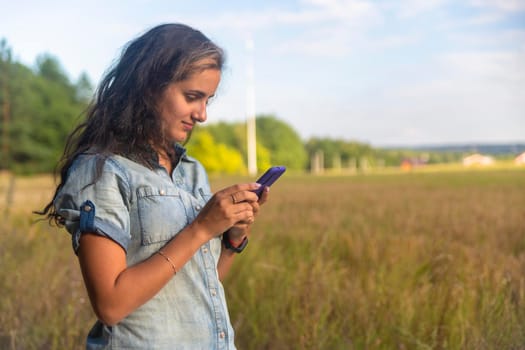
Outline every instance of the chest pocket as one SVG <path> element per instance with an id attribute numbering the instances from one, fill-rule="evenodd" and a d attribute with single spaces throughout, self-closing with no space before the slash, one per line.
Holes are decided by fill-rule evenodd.
<path id="1" fill-rule="evenodd" d="M 147 245 L 155 243 L 168 241 L 184 228 L 188 225 L 188 215 L 180 194 L 177 189 L 163 189 L 148 187 L 142 187 L 137 189 L 137 201 L 139 221 L 141 233 L 141 245 Z"/>

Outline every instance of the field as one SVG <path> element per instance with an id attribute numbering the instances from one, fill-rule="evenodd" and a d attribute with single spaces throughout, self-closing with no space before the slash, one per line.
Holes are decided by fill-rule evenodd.
<path id="1" fill-rule="evenodd" d="M 465 171 L 423 172 L 317 177 L 288 174 L 272 188 L 270 203 L 266 204 L 255 225 L 249 247 L 238 258 L 225 283 L 238 349 L 525 349 L 525 168 Z M 41 222 L 35 223 L 30 211 L 40 207 L 50 196 L 53 181 L 48 177 L 16 179 L 11 203 L 6 204 L 8 176 L 0 175 L 0 312 L 0 349 L 81 349 L 88 329 L 94 320 L 67 233 Z M 217 189 L 240 178 L 212 178 L 213 187 Z"/>

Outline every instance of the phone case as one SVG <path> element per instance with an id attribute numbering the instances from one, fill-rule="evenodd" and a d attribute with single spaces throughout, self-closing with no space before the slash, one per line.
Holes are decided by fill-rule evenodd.
<path id="1" fill-rule="evenodd" d="M 254 192 L 260 197 L 264 188 L 264 187 L 268 187 L 270 186 L 285 172 L 286 168 L 283 166 L 273 166 L 266 171 L 256 182 L 262 185 L 259 189 Z"/>

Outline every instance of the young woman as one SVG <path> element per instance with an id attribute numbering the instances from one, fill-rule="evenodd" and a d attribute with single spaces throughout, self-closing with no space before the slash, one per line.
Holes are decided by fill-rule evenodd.
<path id="1" fill-rule="evenodd" d="M 253 191 L 260 185 L 254 183 L 236 184 L 212 195 L 205 171 L 199 162 L 187 155 L 181 144 L 187 140 L 196 124 L 207 120 L 206 108 L 209 99 L 213 97 L 220 81 L 224 58 L 223 51 L 200 32 L 182 24 L 165 24 L 152 29 L 128 44 L 120 59 L 104 78 L 88 111 L 86 120 L 71 134 L 64 153 L 60 182 L 51 203 L 42 212 L 70 232 L 93 309 L 98 318 L 87 339 L 87 349 L 234 349 L 234 334 L 230 321 L 221 280 L 231 266 L 234 256 L 246 246 L 250 228 L 262 204 L 269 198 L 266 190 L 260 199 Z"/>

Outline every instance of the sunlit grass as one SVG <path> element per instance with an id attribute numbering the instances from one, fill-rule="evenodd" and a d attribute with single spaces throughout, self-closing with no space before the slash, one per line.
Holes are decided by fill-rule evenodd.
<path id="1" fill-rule="evenodd" d="M 525 190 L 525 171 L 515 168 L 477 171 L 458 168 L 453 171 L 415 171 L 407 173 L 309 177 L 288 173 L 272 187 L 270 200 L 258 218 L 248 247 L 238 258 L 225 283 L 238 349 L 523 349 L 525 342 Z M 15 195 L 7 217 L 0 223 L 0 289 L 4 294 L 0 302 L 0 349 L 59 349 L 82 348 L 85 336 L 94 319 L 87 301 L 68 235 L 43 223 L 32 224 L 29 212 L 43 204 L 50 194 L 52 182 L 48 176 L 36 179 L 20 178 L 15 179 Z M 213 187 L 217 189 L 236 181 L 252 181 L 247 178 L 212 178 Z M 0 206 L 4 208 L 7 187 L 5 177 L 0 177 Z"/>

